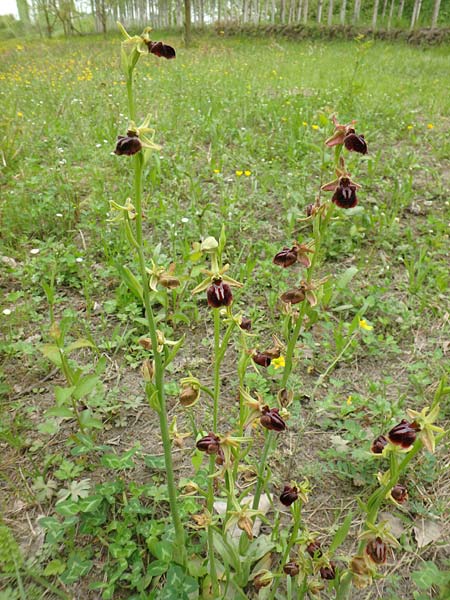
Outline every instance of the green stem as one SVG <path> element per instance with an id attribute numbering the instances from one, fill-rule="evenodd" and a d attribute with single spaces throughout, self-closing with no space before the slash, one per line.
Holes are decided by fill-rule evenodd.
<path id="1" fill-rule="evenodd" d="M 217 433 L 219 403 L 220 389 L 220 371 L 221 357 L 220 334 L 220 314 L 219 309 L 213 309 L 214 329 L 214 364 L 213 387 L 213 421 L 212 432 Z M 213 527 L 209 524 L 208 531 L 208 559 L 212 590 L 215 598 L 219 596 L 219 585 L 215 561 L 213 533 Z M 207 508 L 211 516 L 214 510 L 214 479 L 213 475 L 216 467 L 215 460 L 215 455 L 210 457 L 209 469 L 208 488 Z"/>
<path id="2" fill-rule="evenodd" d="M 301 512 L 302 504 L 299 500 L 293 504 L 292 509 L 292 514 L 294 521 L 294 523 L 289 540 L 287 544 L 283 553 L 280 564 L 281 570 L 288 561 L 292 548 L 296 542 L 301 522 Z M 269 594 L 268 600 L 273 600 L 275 596 L 279 583 L 281 576 L 281 574 L 275 576 L 272 586 L 270 596 Z M 288 581 L 292 580 L 288 576 Z"/>
<path id="3" fill-rule="evenodd" d="M 150 300 L 150 292 L 143 247 L 142 208 L 142 182 L 143 160 L 142 153 L 137 153 L 134 158 L 135 180 L 136 232 L 137 252 L 143 288 L 143 297 L 147 321 L 152 345 L 155 368 L 155 385 L 157 392 L 159 422 L 164 454 L 170 509 L 175 532 L 174 553 L 174 559 L 182 565 L 186 565 L 185 532 L 179 514 L 171 449 L 171 445 L 164 388 L 164 366 L 161 354 L 158 350 L 157 328 Z"/>
<path id="4" fill-rule="evenodd" d="M 254 499 L 253 504 L 253 509 L 256 510 L 258 509 L 264 483 L 265 477 L 264 477 L 266 466 L 267 459 L 273 442 L 274 436 L 274 432 L 270 430 L 266 435 L 265 445 L 264 443 L 263 451 L 259 465 L 257 477 L 257 481 Z"/>
<path id="5" fill-rule="evenodd" d="M 293 367 L 293 357 L 295 349 L 300 333 L 306 309 L 306 299 L 301 304 L 300 312 L 297 318 L 294 330 L 292 334 L 289 339 L 287 347 L 285 361 L 285 365 L 282 379 L 281 384 L 281 389 L 285 388 Z"/>

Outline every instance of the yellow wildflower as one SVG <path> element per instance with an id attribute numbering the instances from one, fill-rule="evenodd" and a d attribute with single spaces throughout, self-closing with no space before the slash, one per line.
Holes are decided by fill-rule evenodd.
<path id="1" fill-rule="evenodd" d="M 306 127 L 308 124 L 305 120 L 304 122 L 303 120 L 302 125 Z"/>
<path id="2" fill-rule="evenodd" d="M 220 169 L 215 169 L 212 171 L 216 174 L 219 174 L 220 173 Z"/>
<path id="3" fill-rule="evenodd" d="M 272 359 L 271 363 L 274 367 L 276 369 L 281 368 L 285 366 L 285 360 L 284 356 L 280 356 L 280 357 L 273 359 Z"/>
<path id="4" fill-rule="evenodd" d="M 408 125 L 407 128 L 408 130 L 412 130 L 413 129 L 413 125 Z"/>
<path id="5" fill-rule="evenodd" d="M 19 117 L 23 117 L 23 113 L 19 111 L 18 113 L 17 111 L 17 116 Z"/>
<path id="6" fill-rule="evenodd" d="M 245 170 L 244 173 L 245 176 L 248 177 L 251 175 L 251 171 L 249 170 Z"/>
<path id="7" fill-rule="evenodd" d="M 312 129 L 317 130 L 319 129 L 319 126 L 315 124 L 313 124 L 312 127 Z"/>
<path id="8" fill-rule="evenodd" d="M 360 319 L 359 322 L 359 327 L 364 330 L 369 331 L 373 330 L 373 326 L 369 325 L 365 319 Z"/>
<path id="9" fill-rule="evenodd" d="M 346 404 L 349 406 L 352 405 L 352 397 L 353 396 L 349 395 L 346 400 Z"/>
<path id="10" fill-rule="evenodd" d="M 236 170 L 235 174 L 236 174 L 237 177 L 241 177 L 243 175 L 243 171 L 241 170 Z"/>
<path id="11" fill-rule="evenodd" d="M 428 123 L 427 126 L 428 129 L 433 129 L 434 127 L 435 126 L 431 123 Z"/>

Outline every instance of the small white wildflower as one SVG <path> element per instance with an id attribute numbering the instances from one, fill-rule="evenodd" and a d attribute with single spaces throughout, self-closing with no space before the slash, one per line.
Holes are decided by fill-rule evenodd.
<path id="1" fill-rule="evenodd" d="M 11 315 L 12 311 L 12 310 L 7 308 L 2 311 L 3 316 L 4 315 L 7 316 Z"/>
<path id="2" fill-rule="evenodd" d="M 30 250 L 30 254 L 35 255 L 39 254 L 40 250 L 39 248 L 34 248 Z"/>
<path id="3" fill-rule="evenodd" d="M 81 257 L 77 257 L 76 260 L 77 263 L 81 263 L 83 262 L 83 258 Z"/>
<path id="4" fill-rule="evenodd" d="M 184 223 L 188 223 L 189 221 L 190 220 L 186 217 L 182 217 L 184 218 L 181 218 L 181 222 Z"/>

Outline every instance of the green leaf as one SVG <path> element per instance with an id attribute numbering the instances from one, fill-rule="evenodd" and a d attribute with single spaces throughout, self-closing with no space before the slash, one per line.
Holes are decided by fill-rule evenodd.
<path id="1" fill-rule="evenodd" d="M 73 500 L 69 498 L 67 499 L 56 503 L 55 507 L 55 511 L 59 514 L 63 516 L 70 517 L 76 515 L 80 512 L 80 508 L 78 503 Z"/>
<path id="2" fill-rule="evenodd" d="M 63 573 L 65 571 L 66 567 L 66 563 L 63 561 L 59 559 L 55 559 L 48 563 L 48 564 L 44 570 L 44 575 L 48 576 L 59 575 Z"/>
<path id="3" fill-rule="evenodd" d="M 330 555 L 333 555 L 337 548 L 342 544 L 346 537 L 350 528 L 353 516 L 353 512 L 350 512 L 345 519 L 342 524 L 336 532 L 331 543 L 329 547 L 329 551 Z"/>
<path id="4" fill-rule="evenodd" d="M 156 537 L 151 537 L 146 540 L 147 546 L 155 558 L 162 562 L 166 563 L 170 563 L 173 553 L 173 544 L 166 540 L 161 540 Z"/>
<path id="5" fill-rule="evenodd" d="M 196 474 L 199 470 L 202 464 L 204 453 L 203 453 L 197 449 L 196 449 L 192 455 L 191 460 L 195 472 Z"/>
<path id="6" fill-rule="evenodd" d="M 103 497 L 99 495 L 93 495 L 86 498 L 82 499 L 77 502 L 79 510 L 84 513 L 94 512 L 103 501 Z"/>
<path id="7" fill-rule="evenodd" d="M 64 584 L 68 585 L 74 583 L 84 576 L 88 574 L 92 567 L 93 561 L 89 560 L 85 558 L 78 552 L 73 552 L 70 556 L 67 564 L 67 568 L 65 572 L 60 576 Z"/>
<path id="8" fill-rule="evenodd" d="M 68 355 L 73 351 L 80 348 L 89 347 L 95 347 L 93 343 L 87 339 L 81 338 L 79 338 L 79 339 L 75 341 L 68 345 L 65 349 L 65 353 Z"/>
<path id="9" fill-rule="evenodd" d="M 217 531 L 213 531 L 214 547 L 217 552 L 220 556 L 234 571 L 239 572 L 240 568 L 241 558 L 237 549 L 233 547 L 232 543 L 227 542 Z"/>
<path id="10" fill-rule="evenodd" d="M 143 290 L 142 286 L 134 274 L 130 270 L 128 267 L 117 265 L 120 275 L 122 280 L 141 302 L 143 301 Z"/>
<path id="11" fill-rule="evenodd" d="M 146 466 L 154 470 L 163 471 L 165 470 L 165 460 L 163 455 L 144 455 L 143 459 Z"/>
<path id="12" fill-rule="evenodd" d="M 169 566 L 169 564 L 163 561 L 159 560 L 154 560 L 149 566 L 147 570 L 147 575 L 151 576 L 152 577 L 159 576 L 163 574 L 168 570 Z"/>
<path id="13" fill-rule="evenodd" d="M 106 454 L 101 458 L 101 462 L 103 466 L 114 469 L 127 469 L 134 468 L 135 464 L 133 458 L 133 457 L 139 449 L 138 447 L 135 447 L 130 450 L 126 452 L 121 455 L 112 454 Z"/>
<path id="14" fill-rule="evenodd" d="M 335 288 L 337 290 L 341 290 L 348 286 L 348 285 L 353 278 L 357 273 L 358 272 L 358 268 L 354 266 L 352 266 L 345 270 L 343 274 L 339 277 L 336 283 Z"/>
<path id="15" fill-rule="evenodd" d="M 73 397 L 78 400 L 89 394 L 95 387 L 100 381 L 99 377 L 95 374 L 91 374 L 84 377 L 79 380 L 73 393 Z"/>
<path id="16" fill-rule="evenodd" d="M 66 418 L 70 419 L 74 418 L 74 414 L 73 414 L 72 410 L 67 407 L 61 406 L 55 406 L 46 411 L 45 416 L 46 417 L 55 417 Z"/>
<path id="17" fill-rule="evenodd" d="M 86 428 L 90 428 L 101 429 L 103 428 L 103 422 L 99 419 L 92 417 L 92 414 L 90 410 L 85 410 L 78 414 L 82 425 Z"/>
<path id="18" fill-rule="evenodd" d="M 47 358 L 54 364 L 59 367 L 61 367 L 61 359 L 59 350 L 57 346 L 53 344 L 44 344 L 39 347 L 39 349 L 46 358 Z"/>
<path id="19" fill-rule="evenodd" d="M 160 598 L 166 600 L 197 600 L 199 597 L 199 588 L 197 580 L 187 574 L 181 566 L 172 564 L 167 573 L 167 582 L 162 591 Z"/>
<path id="20" fill-rule="evenodd" d="M 65 387 L 55 386 L 54 390 L 56 399 L 58 405 L 62 405 L 66 403 L 70 398 L 75 388 L 76 387 Z"/>

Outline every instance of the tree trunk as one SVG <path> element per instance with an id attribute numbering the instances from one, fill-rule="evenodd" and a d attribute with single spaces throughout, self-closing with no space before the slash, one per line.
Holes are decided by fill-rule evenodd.
<path id="1" fill-rule="evenodd" d="M 441 0 L 435 0 L 432 18 L 432 22 L 431 27 L 433 28 L 437 27 L 437 26 L 439 15 Z"/>
<path id="2" fill-rule="evenodd" d="M 340 21 L 341 25 L 343 25 L 345 24 L 346 16 L 346 10 L 347 0 L 342 0 L 340 15 Z"/>
<path id="3" fill-rule="evenodd" d="M 383 4 L 382 15 L 382 19 L 384 19 L 386 14 L 388 0 L 384 0 Z"/>
<path id="4" fill-rule="evenodd" d="M 415 0 L 411 21 L 410 28 L 412 30 L 418 21 L 420 14 L 422 0 Z"/>
<path id="5" fill-rule="evenodd" d="M 308 18 L 308 11 L 309 7 L 308 4 L 309 0 L 304 0 L 303 15 L 303 20 L 304 24 L 307 24 Z"/>
<path id="6" fill-rule="evenodd" d="M 328 26 L 331 26 L 333 21 L 333 0 L 329 0 L 328 11 L 328 22 L 327 20 Z"/>
<path id="7" fill-rule="evenodd" d="M 372 28 L 375 29 L 376 29 L 377 24 L 378 12 L 379 4 L 379 0 L 375 0 L 374 5 L 372 20 Z"/>
<path id="8" fill-rule="evenodd" d="M 389 13 L 389 17 L 387 26 L 388 32 L 391 28 L 393 15 L 395 3 L 395 0 L 391 0 L 391 4 Z"/>
<path id="9" fill-rule="evenodd" d="M 356 24 L 358 23 L 360 18 L 361 0 L 355 0 L 353 18 L 353 23 Z"/>
<path id="10" fill-rule="evenodd" d="M 323 0 L 318 0 L 317 15 L 317 23 L 321 24 L 323 5 Z"/>
<path id="11" fill-rule="evenodd" d="M 399 5 L 398 18 L 399 20 L 402 19 L 403 13 L 404 8 L 405 0 L 401 0 Z"/>
<path id="12" fill-rule="evenodd" d="M 185 47 L 189 47 L 191 43 L 191 0 L 184 0 L 185 17 L 184 22 L 184 39 Z"/>
<path id="13" fill-rule="evenodd" d="M 303 8 L 303 0 L 298 0 L 297 13 L 297 23 L 300 23 L 301 21 L 302 14 Z"/>

